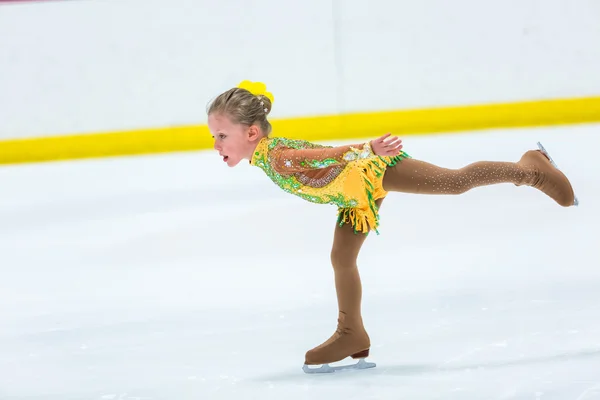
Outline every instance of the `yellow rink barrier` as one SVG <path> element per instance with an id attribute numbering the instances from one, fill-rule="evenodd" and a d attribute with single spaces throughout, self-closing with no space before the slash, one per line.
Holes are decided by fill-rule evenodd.
<path id="1" fill-rule="evenodd" d="M 600 97 L 559 99 L 446 107 L 406 110 L 355 113 L 283 119 L 272 119 L 273 135 L 315 141 L 341 140 L 376 137 L 388 132 L 399 136 L 503 128 L 517 128 L 600 122 Z M 76 159 L 202 150 L 212 148 L 213 140 L 206 125 L 167 127 L 100 133 L 88 133 L 62 136 L 38 137 L 0 141 L 0 164 L 8 164 Z M 2 132 L 7 136 L 11 132 Z"/>

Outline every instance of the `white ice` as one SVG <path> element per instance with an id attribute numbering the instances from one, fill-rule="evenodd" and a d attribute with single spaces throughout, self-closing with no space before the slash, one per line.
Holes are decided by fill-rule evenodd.
<path id="1" fill-rule="evenodd" d="M 476 160 L 516 160 L 540 140 L 573 182 L 581 206 L 564 209 L 535 189 L 507 184 L 476 189 L 460 196 L 420 196 L 392 193 L 383 204 L 380 235 L 370 235 L 358 260 L 364 286 L 364 319 L 373 343 L 369 360 L 378 363 L 375 369 L 328 375 L 306 375 L 301 370 L 305 352 L 329 337 L 336 327 L 337 309 L 329 256 L 336 211 L 333 206 L 311 204 L 280 190 L 258 169 L 244 163 L 230 170 L 215 153 L 190 153 L 0 167 L 0 400 L 56 400 L 327 399 L 481 399 L 600 400 L 600 181 L 599 177 L 600 125 L 582 125 L 556 128 L 487 131 L 478 133 L 404 138 L 405 149 L 412 157 L 455 168 Z"/>

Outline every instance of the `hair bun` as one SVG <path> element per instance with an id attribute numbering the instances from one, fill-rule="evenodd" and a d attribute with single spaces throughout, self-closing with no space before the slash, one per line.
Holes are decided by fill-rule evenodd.
<path id="1" fill-rule="evenodd" d="M 270 98 L 266 96 L 261 94 L 256 96 L 260 103 L 260 105 L 265 114 L 267 115 L 271 112 L 272 104 Z"/>

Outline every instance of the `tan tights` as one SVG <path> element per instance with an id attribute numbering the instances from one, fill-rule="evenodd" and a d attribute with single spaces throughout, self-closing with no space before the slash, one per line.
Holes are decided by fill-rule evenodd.
<path id="1" fill-rule="evenodd" d="M 350 325 L 357 325 L 362 326 L 361 308 L 362 294 L 362 287 L 357 265 L 357 259 L 361 248 L 367 237 L 365 234 L 355 234 L 353 228 L 350 224 L 346 224 L 339 226 L 336 222 L 333 244 L 331 254 L 331 262 L 334 270 L 336 291 L 339 311 L 346 314 L 346 323 Z M 376 200 L 377 207 L 381 206 L 383 199 Z"/>
<path id="2" fill-rule="evenodd" d="M 512 183 L 518 185 L 533 184 L 536 177 L 536 170 L 532 167 L 519 164 L 514 162 L 484 161 L 475 162 L 459 169 L 451 169 L 439 167 L 430 163 L 414 159 L 404 159 L 393 167 L 387 169 L 383 181 L 383 186 L 386 191 L 419 194 L 454 195 L 464 193 L 476 187 L 505 183 Z"/>
<path id="3" fill-rule="evenodd" d="M 404 159 L 393 167 L 388 168 L 383 179 L 383 186 L 386 191 L 421 194 L 454 195 L 463 193 L 476 187 L 502 183 L 512 183 L 518 185 L 532 185 L 536 178 L 535 171 L 533 167 L 510 162 L 498 162 L 486 161 L 476 162 L 459 169 L 452 169 L 442 168 L 432 164 L 414 159 Z M 357 265 L 358 254 L 366 238 L 365 234 L 355 234 L 350 224 L 346 224 L 340 227 L 336 225 L 331 255 L 331 260 L 335 275 L 335 282 L 339 311 L 345 313 L 349 325 L 362 326 L 361 308 L 362 288 Z M 380 207 L 383 199 L 379 199 L 376 206 Z"/>

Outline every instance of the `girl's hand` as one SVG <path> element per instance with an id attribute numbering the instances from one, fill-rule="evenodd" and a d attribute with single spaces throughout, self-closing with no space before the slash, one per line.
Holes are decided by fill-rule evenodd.
<path id="1" fill-rule="evenodd" d="M 390 137 L 392 134 L 388 133 L 379 138 L 375 139 L 370 142 L 372 149 L 375 154 L 379 156 L 395 156 L 399 154 L 402 147 L 402 141 L 397 137 Z"/>

